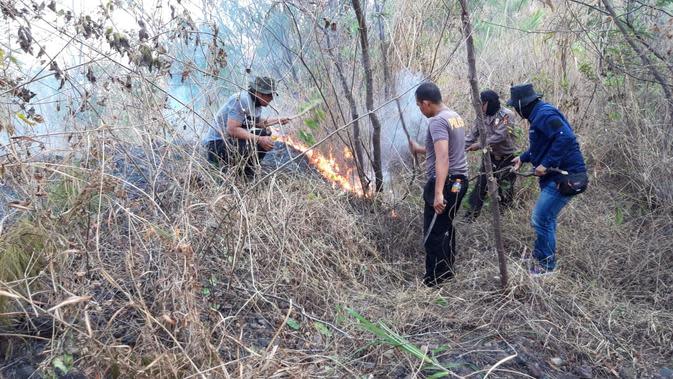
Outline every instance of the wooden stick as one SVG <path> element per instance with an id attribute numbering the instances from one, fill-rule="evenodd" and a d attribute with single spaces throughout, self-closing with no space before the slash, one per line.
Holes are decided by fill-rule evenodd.
<path id="1" fill-rule="evenodd" d="M 317 106 L 323 102 L 321 101 L 317 101 L 315 102 L 307 108 L 305 109 L 301 112 L 292 116 L 288 117 L 289 120 L 292 120 L 302 116 Z"/>
<path id="2" fill-rule="evenodd" d="M 483 123 L 483 113 L 481 108 L 478 85 L 474 44 L 468 4 L 468 0 L 459 0 L 462 9 L 461 16 L 466 45 L 469 81 L 471 90 L 472 103 L 476 116 L 476 121 L 480 131 L 480 144 L 486 147 L 486 129 Z M 486 176 L 488 183 L 488 191 L 491 204 L 493 234 L 499 265 L 501 288 L 507 289 L 508 276 L 506 259 L 504 245 L 502 235 L 502 227 L 500 218 L 497 183 L 494 177 L 490 154 L 486 153 L 482 158 L 484 163 Z"/>

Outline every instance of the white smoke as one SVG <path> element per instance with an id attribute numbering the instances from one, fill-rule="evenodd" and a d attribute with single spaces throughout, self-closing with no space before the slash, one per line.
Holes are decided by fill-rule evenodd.
<path id="1" fill-rule="evenodd" d="M 389 178 L 391 171 L 398 171 L 406 167 L 410 169 L 411 155 L 409 150 L 407 137 L 403 129 L 397 104 L 393 101 L 382 109 L 379 113 L 382 125 L 382 133 L 381 144 L 384 175 Z M 423 75 L 419 73 L 410 71 L 405 69 L 396 73 L 395 78 L 395 86 L 392 92 L 395 97 L 404 92 L 399 101 L 402 116 L 411 137 L 422 145 L 424 143 L 427 120 L 420 112 L 416 104 L 415 95 L 415 89 L 423 80 Z"/>

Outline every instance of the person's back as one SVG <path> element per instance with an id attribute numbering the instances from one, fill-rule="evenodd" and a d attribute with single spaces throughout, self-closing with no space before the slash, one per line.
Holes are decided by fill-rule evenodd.
<path id="1" fill-rule="evenodd" d="M 533 106 L 529 117 L 530 125 L 529 136 L 530 148 L 522 157 L 522 161 L 529 161 L 535 167 L 541 165 L 547 168 L 556 168 L 572 174 L 586 172 L 585 164 L 576 135 L 566 118 L 558 109 L 539 99 Z M 550 172 L 540 178 L 540 185 L 553 181 L 557 182 L 561 175 L 557 172 Z"/>

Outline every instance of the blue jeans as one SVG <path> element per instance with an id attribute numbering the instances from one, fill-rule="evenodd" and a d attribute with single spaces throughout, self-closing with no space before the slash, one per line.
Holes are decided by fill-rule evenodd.
<path id="1" fill-rule="evenodd" d="M 553 270 L 556 265 L 556 234 L 557 218 L 562 209 L 566 206 L 572 197 L 561 195 L 556 187 L 558 185 L 552 180 L 542 186 L 540 194 L 532 214 L 531 221 L 532 225 L 536 232 L 537 236 L 534 247 L 533 255 L 540 263 L 542 267 L 549 271 Z"/>

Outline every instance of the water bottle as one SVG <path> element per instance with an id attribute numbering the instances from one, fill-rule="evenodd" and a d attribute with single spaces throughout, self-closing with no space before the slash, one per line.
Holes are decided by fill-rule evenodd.
<path id="1" fill-rule="evenodd" d="M 456 179 L 454 183 L 452 184 L 451 189 L 451 193 L 459 193 L 462 187 L 462 183 L 461 185 L 462 180 L 460 179 Z"/>

